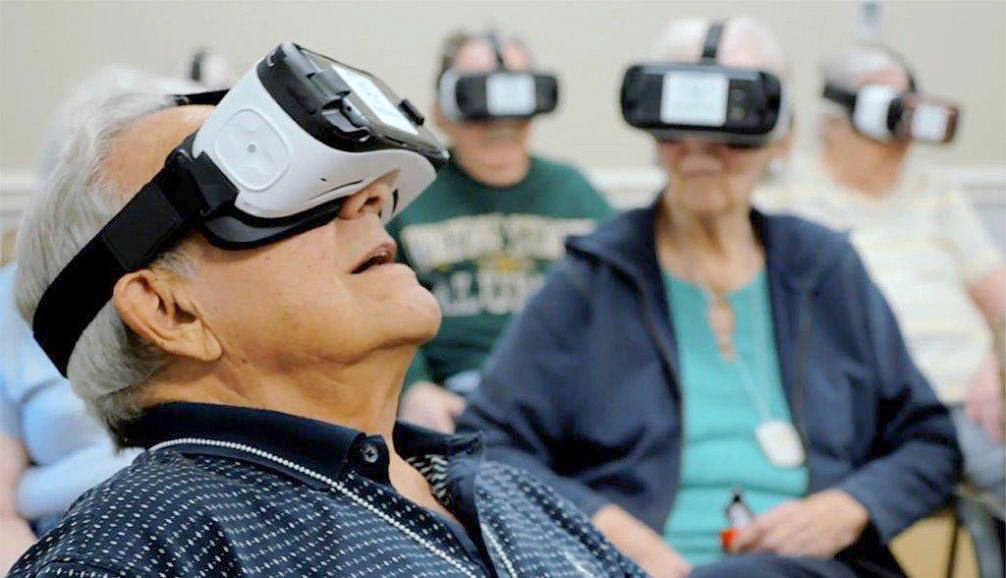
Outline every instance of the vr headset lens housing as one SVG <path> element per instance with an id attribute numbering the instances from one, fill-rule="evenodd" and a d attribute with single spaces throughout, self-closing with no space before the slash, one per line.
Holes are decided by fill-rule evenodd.
<path id="1" fill-rule="evenodd" d="M 204 125 L 170 154 L 163 169 L 75 256 L 44 293 L 33 319 L 34 336 L 64 376 L 78 337 L 110 298 L 115 283 L 123 274 L 146 266 L 191 231 L 199 228 L 213 244 L 228 249 L 250 248 L 273 242 L 324 224 L 336 217 L 344 199 L 390 173 L 398 173 L 392 202 L 380 215 L 386 224 L 430 184 L 449 156 L 441 143 L 423 126 L 424 118 L 407 100 L 402 100 L 376 76 L 285 42 L 263 59 L 230 90 L 178 98 L 179 103 L 218 104 Z"/>
<path id="2" fill-rule="evenodd" d="M 707 64 L 650 63 L 633 65 L 625 72 L 621 93 L 621 106 L 623 117 L 629 125 L 648 131 L 660 140 L 678 140 L 691 137 L 742 146 L 758 146 L 771 142 L 786 124 L 779 122 L 785 111 L 783 88 L 779 78 L 769 72 Z"/>
<path id="3" fill-rule="evenodd" d="M 872 139 L 883 142 L 891 140 L 909 140 L 927 143 L 942 144 L 951 142 L 956 133 L 960 112 L 957 106 L 944 100 L 911 91 L 902 93 L 887 85 L 867 85 L 854 92 L 829 84 L 822 93 L 825 98 L 842 106 L 849 115 L 853 127 L 859 132 Z"/>
<path id="4" fill-rule="evenodd" d="M 790 107 L 785 87 L 776 75 L 760 70 L 722 66 L 717 63 L 717 53 L 726 22 L 714 22 L 708 29 L 702 51 L 702 59 L 697 63 L 647 63 L 631 65 L 623 77 L 620 102 L 623 117 L 629 125 L 650 132 L 657 140 L 668 141 L 695 138 L 742 147 L 762 146 L 780 138 L 789 127 Z"/>
<path id="5" fill-rule="evenodd" d="M 547 74 L 511 71 L 497 71 L 486 73 L 461 74 L 449 69 L 440 79 L 438 91 L 441 108 L 447 117 L 455 121 L 464 120 L 522 119 L 554 111 L 558 103 L 558 82 L 555 76 Z"/>
<path id="6" fill-rule="evenodd" d="M 539 72 L 511 70 L 507 68 L 500 39 L 495 32 L 488 32 L 484 37 L 493 50 L 497 68 L 486 72 L 462 73 L 450 68 L 443 72 L 437 84 L 438 100 L 442 111 L 447 118 L 456 121 L 472 121 L 510 119 L 524 119 L 554 111 L 558 103 L 558 81 L 554 75 Z"/>

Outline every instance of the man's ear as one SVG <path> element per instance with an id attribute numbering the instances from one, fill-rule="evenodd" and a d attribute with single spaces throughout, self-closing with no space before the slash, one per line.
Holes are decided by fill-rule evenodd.
<path id="1" fill-rule="evenodd" d="M 184 287 L 174 277 L 149 269 L 142 269 L 120 277 L 113 290 L 113 304 L 124 323 L 140 336 L 170 354 L 205 362 L 215 361 L 223 354 L 220 342 L 203 320 Z"/>

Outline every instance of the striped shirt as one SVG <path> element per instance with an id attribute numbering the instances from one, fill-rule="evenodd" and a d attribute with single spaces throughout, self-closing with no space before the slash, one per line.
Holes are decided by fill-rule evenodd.
<path id="1" fill-rule="evenodd" d="M 821 169 L 806 167 L 784 186 L 759 191 L 755 202 L 762 209 L 771 212 L 788 212 L 848 233 L 872 277 L 894 310 L 914 361 L 944 402 L 950 404 L 961 403 L 981 364 L 991 352 L 992 338 L 989 326 L 968 292 L 968 287 L 1003 265 L 1002 258 L 981 221 L 961 191 L 929 173 L 908 169 L 890 193 L 882 197 L 873 197 L 845 188 L 830 181 Z"/>

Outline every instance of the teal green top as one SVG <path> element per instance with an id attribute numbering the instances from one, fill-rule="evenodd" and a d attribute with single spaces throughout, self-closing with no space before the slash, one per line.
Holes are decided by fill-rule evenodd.
<path id="1" fill-rule="evenodd" d="M 772 465 L 764 455 L 754 435 L 755 428 L 764 421 L 761 414 L 767 411 L 773 419 L 792 421 L 782 386 L 774 338 L 767 279 L 763 270 L 752 282 L 728 296 L 735 319 L 734 345 L 738 357 L 728 361 L 720 352 L 707 316 L 707 296 L 702 289 L 666 273 L 664 277 L 678 349 L 683 406 L 684 434 L 680 483 L 673 509 L 665 527 L 665 539 L 693 565 L 709 563 L 721 557 L 719 533 L 726 528 L 725 506 L 729 503 L 731 487 L 740 487 L 745 500 L 757 516 L 783 503 L 804 496 L 809 481 L 806 467 L 783 470 Z"/>
<path id="2" fill-rule="evenodd" d="M 613 214 L 604 198 L 579 171 L 568 165 L 533 156 L 525 179 L 509 187 L 495 187 L 476 181 L 452 161 L 439 172 L 435 181 L 388 227 L 398 244 L 400 259 L 414 269 L 421 284 L 431 290 L 441 306 L 443 319 L 437 336 L 421 348 L 406 376 L 406 386 L 421 380 L 447 385 L 457 391 L 463 391 L 472 384 L 470 379 L 457 379 L 478 371 L 512 317 L 541 286 L 549 267 L 564 254 L 564 240 L 567 235 L 582 235 L 593 231 L 599 221 Z"/>

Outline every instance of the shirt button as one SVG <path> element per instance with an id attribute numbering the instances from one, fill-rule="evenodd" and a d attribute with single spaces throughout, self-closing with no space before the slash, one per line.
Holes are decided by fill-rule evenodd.
<path id="1" fill-rule="evenodd" d="M 363 460 L 368 463 L 373 464 L 377 462 L 381 454 L 375 444 L 369 443 L 363 445 L 361 452 Z"/>

